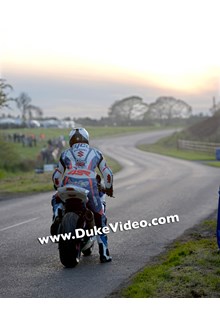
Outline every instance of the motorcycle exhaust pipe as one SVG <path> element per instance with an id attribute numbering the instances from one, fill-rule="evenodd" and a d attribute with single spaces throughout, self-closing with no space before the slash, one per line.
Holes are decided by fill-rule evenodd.
<path id="1" fill-rule="evenodd" d="M 95 226 L 94 215 L 92 211 L 88 209 L 86 209 L 85 214 L 85 218 L 88 229 L 91 229 Z"/>

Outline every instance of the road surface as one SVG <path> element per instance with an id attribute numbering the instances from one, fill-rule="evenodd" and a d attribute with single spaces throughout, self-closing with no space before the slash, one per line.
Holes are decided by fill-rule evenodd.
<path id="1" fill-rule="evenodd" d="M 217 208 L 218 190 L 220 173 L 218 169 L 194 163 L 140 151 L 135 148 L 135 144 L 141 141 L 152 143 L 170 131 L 131 135 L 96 141 L 95 143 L 103 152 L 116 159 L 122 164 L 123 168 L 115 177 L 115 198 L 107 198 L 107 211 L 108 223 L 120 223 L 117 232 L 108 234 L 110 251 L 114 261 L 106 264 L 100 264 L 97 244 L 91 257 L 82 257 L 79 265 L 72 269 L 67 269 L 62 266 L 59 260 L 57 244 L 51 243 L 41 245 L 38 241 L 39 237 L 48 236 L 51 222 L 51 210 L 50 203 L 51 193 L 46 193 L 14 199 L 0 201 L 0 231 L 1 235 L 0 246 L 0 297 L 51 297 L 107 297 L 150 260 L 154 256 L 163 251 L 170 242 L 211 213 Z M 178 215 L 179 221 L 174 223 L 127 230 L 123 230 L 123 225 L 129 221 L 134 222 L 146 221 L 150 223 L 153 218 L 164 218 L 171 215 Z"/>

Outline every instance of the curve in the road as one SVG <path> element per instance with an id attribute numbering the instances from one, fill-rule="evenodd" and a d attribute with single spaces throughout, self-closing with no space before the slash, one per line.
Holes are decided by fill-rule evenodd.
<path id="1" fill-rule="evenodd" d="M 9 200 L 1 201 L 0 212 L 1 249 L 0 262 L 1 275 L 0 282 L 0 297 L 106 297 L 114 290 L 141 268 L 154 256 L 163 251 L 170 242 L 215 210 L 217 202 L 217 194 L 219 182 L 219 173 L 217 169 L 194 163 L 140 151 L 135 148 L 136 143 L 141 142 L 151 143 L 171 132 L 167 131 L 138 134 L 94 141 L 95 145 L 105 153 L 119 161 L 124 168 L 115 177 L 115 199 L 107 198 L 107 210 L 108 222 L 114 225 L 118 224 L 117 232 L 108 234 L 111 255 L 113 256 L 113 262 L 106 264 L 100 264 L 97 245 L 92 257 L 83 257 L 79 265 L 73 269 L 64 269 L 59 261 L 57 244 L 40 245 L 37 238 L 49 235 L 49 228 L 51 221 L 51 208 L 50 203 L 51 193 Z M 125 230 L 123 224 L 131 222 L 145 220 L 149 222 L 154 218 L 165 217 L 171 215 L 179 215 L 179 222 L 142 228 Z"/>

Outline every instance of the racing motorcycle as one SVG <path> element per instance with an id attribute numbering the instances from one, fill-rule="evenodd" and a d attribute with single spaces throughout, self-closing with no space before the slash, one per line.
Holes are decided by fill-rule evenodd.
<path id="1" fill-rule="evenodd" d="M 88 229 L 92 229 L 95 225 L 94 220 L 94 216 L 93 212 L 86 207 L 86 203 L 88 200 L 88 195 L 89 191 L 81 187 L 70 184 L 65 186 L 57 188 L 57 194 L 63 203 L 63 208 L 58 208 L 58 220 L 59 224 L 57 232 L 60 236 L 58 243 L 59 255 L 61 263 L 66 267 L 70 268 L 74 267 L 79 263 L 81 254 L 82 252 L 86 256 L 91 255 L 94 244 L 94 238 L 89 238 L 85 236 L 79 239 L 76 235 L 76 230 L 80 228 L 85 230 Z M 68 235 L 68 238 L 61 238 L 66 235 Z"/>

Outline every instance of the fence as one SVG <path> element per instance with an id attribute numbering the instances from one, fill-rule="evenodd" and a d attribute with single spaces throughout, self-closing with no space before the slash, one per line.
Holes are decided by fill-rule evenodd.
<path id="1" fill-rule="evenodd" d="M 220 143 L 203 142 L 197 141 L 182 140 L 178 140 L 178 141 L 177 145 L 179 149 L 189 150 L 196 151 L 204 152 L 212 154 L 216 154 L 216 149 L 219 148 L 220 148 Z"/>

